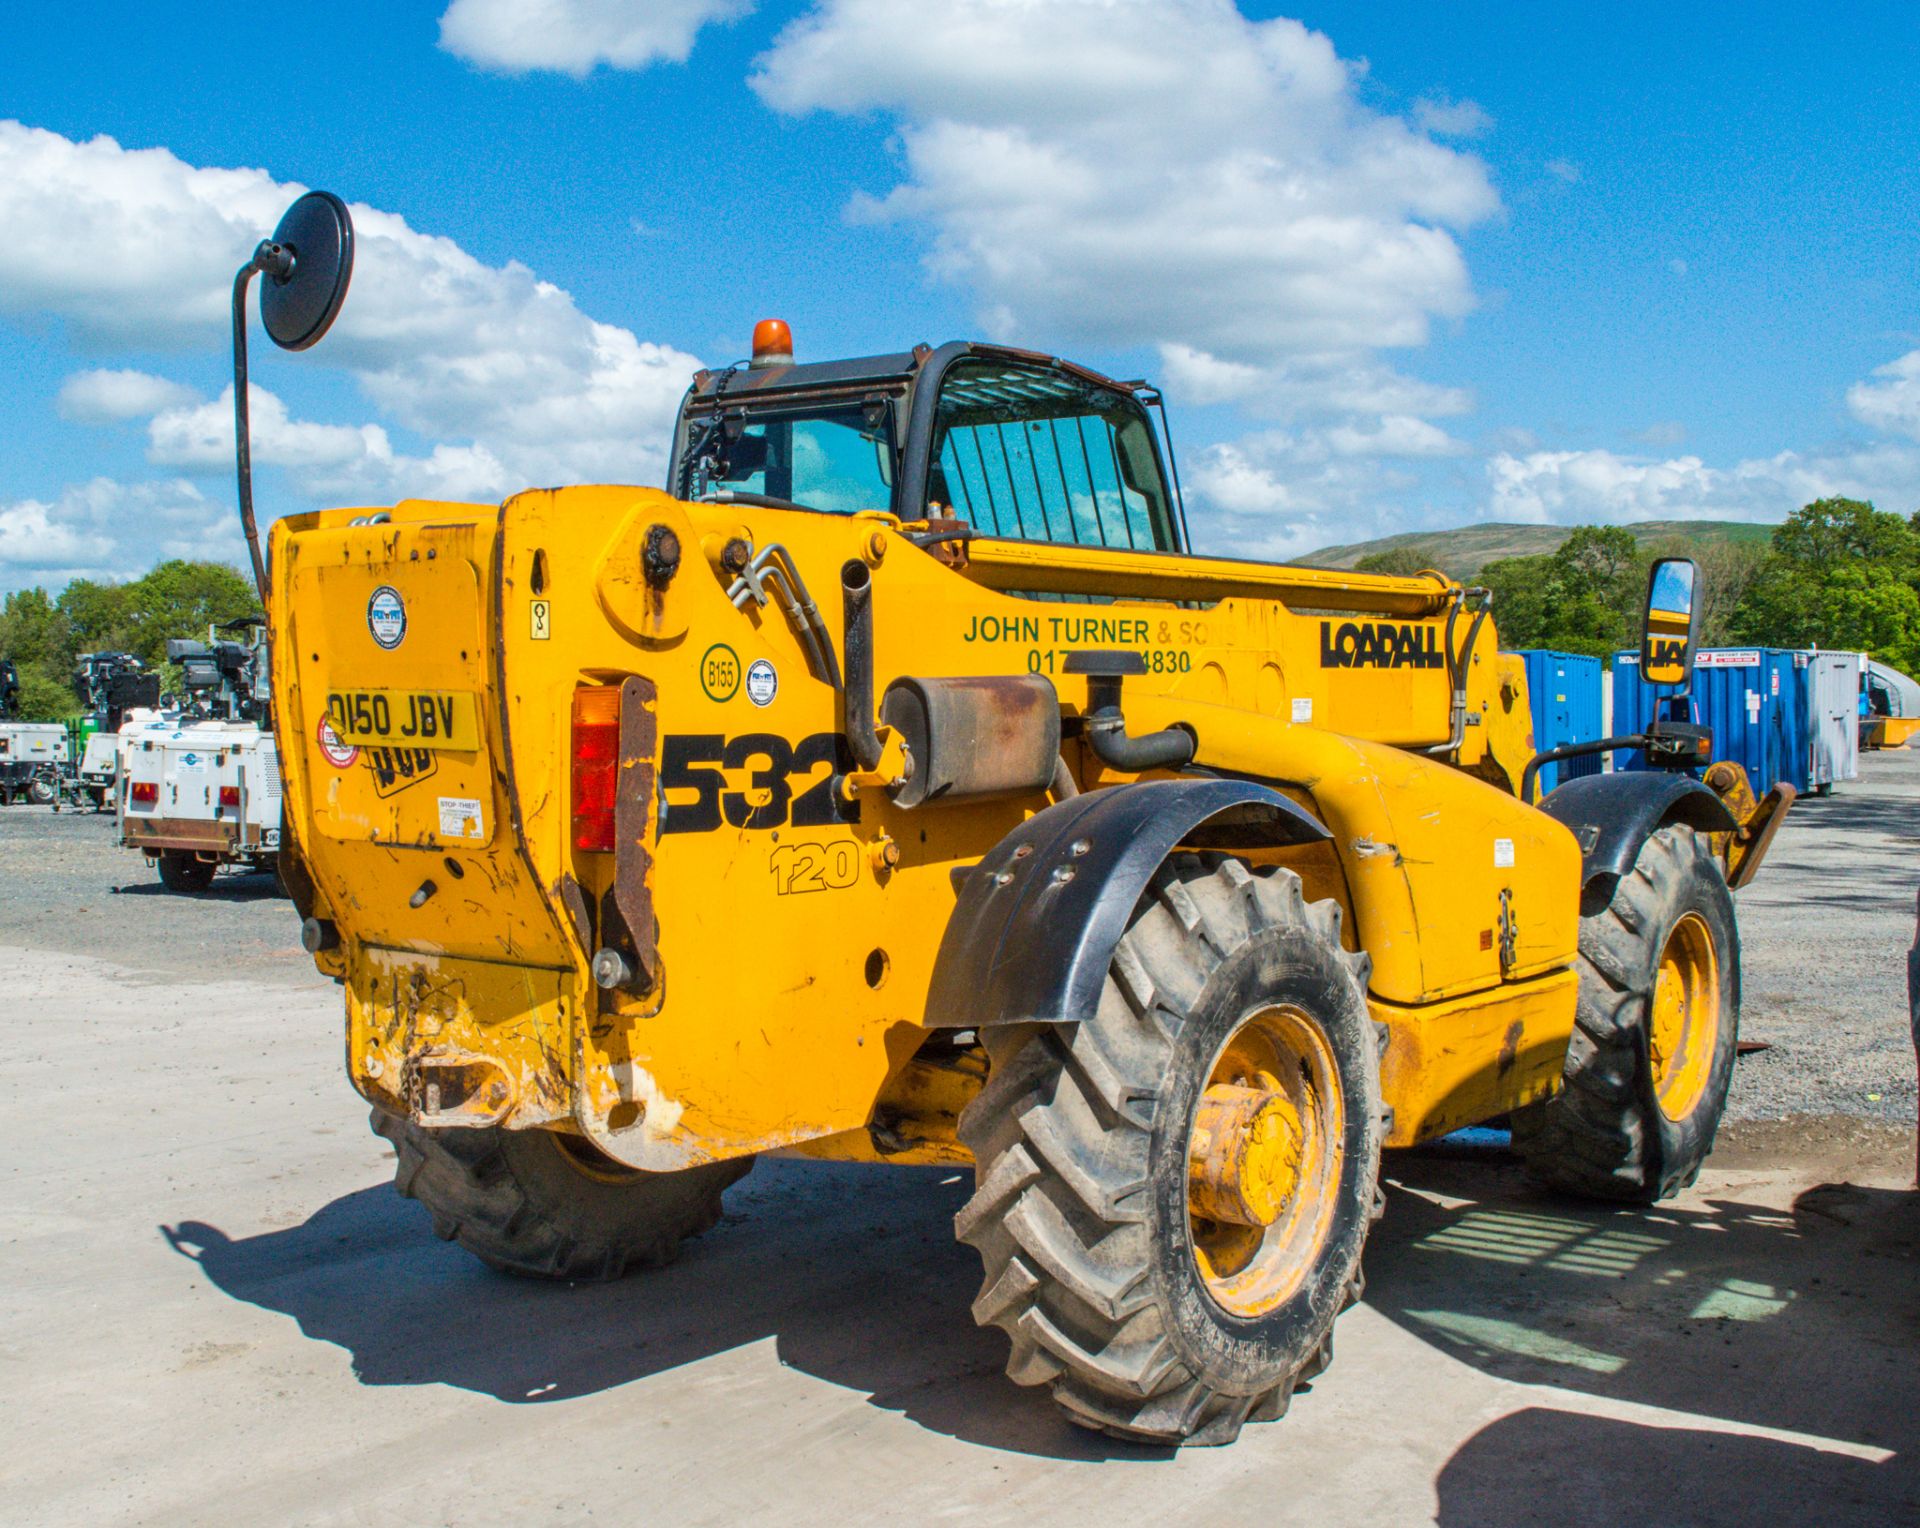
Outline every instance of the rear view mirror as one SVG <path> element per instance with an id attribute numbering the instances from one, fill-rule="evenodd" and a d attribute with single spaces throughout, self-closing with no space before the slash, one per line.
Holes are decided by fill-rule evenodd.
<path id="1" fill-rule="evenodd" d="M 1646 682 L 1658 685 L 1684 685 L 1690 677 L 1698 618 L 1697 567 L 1687 558 L 1662 558 L 1654 563 L 1650 573 L 1641 647 L 1642 674 Z"/>
<path id="2" fill-rule="evenodd" d="M 295 201 L 283 217 L 272 239 L 260 241 L 249 261 L 237 271 L 232 289 L 232 320 L 237 483 L 240 513 L 257 589 L 264 609 L 268 598 L 267 570 L 260 552 L 252 496 L 245 305 L 246 292 L 256 273 L 264 276 L 260 301 L 262 323 L 276 346 L 295 352 L 316 344 L 338 316 L 351 279 L 354 256 L 352 220 L 346 205 L 331 193 L 310 190 Z"/>
<path id="3" fill-rule="evenodd" d="M 341 310 L 353 271 L 354 247 L 351 217 L 343 201 L 328 192 L 312 191 L 298 198 L 284 215 L 265 252 L 256 254 L 256 265 L 268 276 L 261 289 L 260 306 L 264 328 L 279 347 L 296 351 L 309 348 L 325 334 Z"/>

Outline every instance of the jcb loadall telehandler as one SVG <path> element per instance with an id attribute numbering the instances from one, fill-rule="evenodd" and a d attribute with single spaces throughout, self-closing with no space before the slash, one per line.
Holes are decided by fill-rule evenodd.
<path id="1" fill-rule="evenodd" d="M 1027 351 L 965 342 L 858 360 L 794 365 L 784 324 L 761 325 L 750 364 L 696 375 L 676 424 L 668 487 L 531 490 L 496 507 L 420 501 L 287 517 L 272 527 L 269 611 L 290 840 L 283 865 L 315 963 L 345 986 L 349 1073 L 438 1229 L 500 1269 L 578 1280 L 666 1260 L 762 1152 L 893 1163 L 972 1163 L 977 1187 L 955 1225 L 985 1265 L 974 1317 L 1007 1333 L 1015 1382 L 1047 1386 L 1076 1423 L 1156 1442 L 1226 1442 L 1326 1366 L 1336 1314 L 1357 1298 L 1382 1151 L 1503 1115 L 1539 1177 L 1570 1191 L 1648 1202 L 1689 1183 L 1710 1147 L 1735 1058 L 1740 956 L 1729 885 L 1752 873 L 1781 806 L 1693 779 L 1703 740 L 1680 723 L 1628 741 L 1678 767 L 1577 779 L 1532 806 L 1524 670 L 1499 653 L 1485 595 L 1440 576 L 1363 576 L 1194 555 L 1145 387 Z M 303 198 L 235 281 L 235 339 L 256 270 L 268 332 L 292 349 L 314 342 L 340 306 L 352 260 L 346 208 L 321 192 Z M 1658 570 L 1647 655 L 1684 682 L 1693 638 L 1691 563 Z"/>

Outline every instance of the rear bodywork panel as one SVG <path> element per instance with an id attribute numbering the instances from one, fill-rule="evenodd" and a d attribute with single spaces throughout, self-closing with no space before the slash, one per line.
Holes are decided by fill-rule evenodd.
<path id="1" fill-rule="evenodd" d="M 1123 783 L 1078 741 L 1087 684 L 1063 671 L 1069 653 L 1098 647 L 1138 651 L 1149 669 L 1125 690 L 1131 728 L 1190 727 L 1200 768 L 1267 781 L 1327 826 L 1332 839 L 1251 854 L 1299 870 L 1310 895 L 1342 902 L 1347 940 L 1371 954 L 1374 1015 L 1394 1029 L 1383 1074 L 1398 1145 L 1498 1113 L 1551 1090 L 1572 1023 L 1580 850 L 1570 832 L 1510 794 L 1529 749 L 1525 676 L 1486 627 L 1465 659 L 1468 714 L 1455 766 L 1422 754 L 1448 743 L 1454 714 L 1442 646 L 1455 590 L 1438 577 L 1388 579 L 1149 553 L 976 540 L 963 561 L 922 552 L 891 518 L 685 503 L 651 489 L 594 487 L 524 493 L 501 507 L 407 502 L 376 523 L 344 509 L 282 521 L 273 530 L 274 686 L 290 826 L 313 884 L 311 913 L 339 930 L 316 960 L 344 982 L 354 1084 L 377 1106 L 435 1125 L 553 1126 L 585 1133 L 628 1163 L 660 1170 L 788 1146 L 826 1155 L 956 1160 L 950 1120 L 981 1075 L 978 1054 L 951 1042 L 970 1016 L 925 1012 L 935 957 L 956 900 L 956 877 L 1047 802 L 1045 795 L 898 807 L 876 788 L 843 802 L 831 782 L 850 766 L 840 694 L 779 601 L 735 609 L 721 562 L 728 542 L 784 546 L 838 641 L 836 582 L 849 559 L 870 566 L 878 685 L 902 676 L 1043 675 L 1068 718 L 1062 753 L 1082 790 Z M 626 685 L 627 721 L 618 855 L 572 848 L 570 697 L 581 684 Z M 587 968 L 618 907 L 656 978 L 641 996 L 600 991 Z M 664 588 L 642 575 L 649 533 L 668 528 L 685 558 Z M 387 744 L 353 743 L 377 696 L 388 705 Z"/>

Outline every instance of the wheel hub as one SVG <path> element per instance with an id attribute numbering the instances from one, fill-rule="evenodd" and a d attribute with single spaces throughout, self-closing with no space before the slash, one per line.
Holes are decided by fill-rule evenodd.
<path id="1" fill-rule="evenodd" d="M 1283 1092 L 1232 1083 L 1215 1083 L 1201 1097 L 1190 1141 L 1189 1192 L 1192 1213 L 1213 1221 L 1248 1227 L 1266 1227 L 1278 1220 L 1298 1191 L 1303 1133 L 1299 1113 Z"/>
<path id="2" fill-rule="evenodd" d="M 1662 952 L 1651 1003 L 1649 1045 L 1656 1100 L 1663 1113 L 1675 1122 L 1686 1118 L 1705 1095 L 1710 1076 L 1720 1026 L 1718 961 L 1711 932 L 1699 913 L 1689 912 L 1674 927 Z"/>

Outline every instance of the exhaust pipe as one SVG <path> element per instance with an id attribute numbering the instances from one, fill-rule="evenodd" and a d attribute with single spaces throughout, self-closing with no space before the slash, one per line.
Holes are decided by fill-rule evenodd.
<path id="1" fill-rule="evenodd" d="M 879 767 L 883 748 L 875 726 L 873 641 L 871 607 L 871 572 L 863 560 L 849 559 L 842 568 L 844 628 L 843 689 L 846 734 L 854 758 L 862 770 L 871 771 Z"/>

